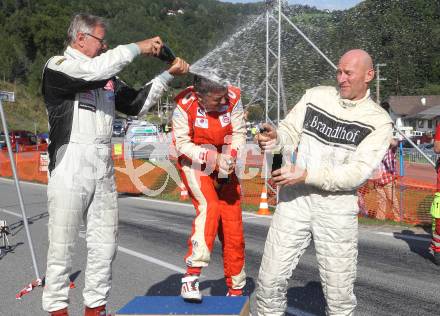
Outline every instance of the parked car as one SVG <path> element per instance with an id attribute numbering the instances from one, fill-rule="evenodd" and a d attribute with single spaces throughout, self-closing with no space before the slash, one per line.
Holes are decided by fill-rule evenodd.
<path id="1" fill-rule="evenodd" d="M 115 121 L 113 124 L 113 129 L 112 136 L 119 137 L 123 137 L 125 133 L 124 127 L 122 122 L 118 121 Z"/>
<path id="2" fill-rule="evenodd" d="M 128 129 L 125 136 L 125 141 L 134 145 L 148 143 L 154 143 L 159 141 L 158 126 L 150 123 L 146 124 L 139 125 L 135 124 L 131 124 Z"/>
<path id="3" fill-rule="evenodd" d="M 37 138 L 35 134 L 29 131 L 23 130 L 13 130 L 9 132 L 10 140 L 13 147 L 15 144 L 24 145 L 36 145 L 37 143 Z"/>
<path id="4" fill-rule="evenodd" d="M 37 134 L 38 139 L 41 145 L 42 144 L 48 144 L 49 142 L 49 137 L 48 133 L 39 133 L 41 134 Z"/>
<path id="5" fill-rule="evenodd" d="M 9 132 L 9 137 L 11 145 L 13 151 L 19 150 L 20 151 L 33 151 L 37 150 L 42 151 L 47 150 L 48 146 L 48 134 L 44 133 L 36 135 L 30 131 L 22 130 L 13 130 Z M 0 149 L 5 151 L 7 150 L 6 141 L 3 131 L 0 134 Z"/>

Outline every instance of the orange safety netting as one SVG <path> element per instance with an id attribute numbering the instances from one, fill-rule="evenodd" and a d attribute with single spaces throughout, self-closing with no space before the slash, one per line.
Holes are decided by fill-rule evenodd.
<path id="1" fill-rule="evenodd" d="M 377 218 L 380 210 L 385 214 L 383 218 L 394 220 L 401 220 L 406 223 L 419 224 L 426 224 L 431 222 L 430 207 L 435 191 L 435 185 L 432 181 L 420 180 L 413 176 L 399 177 L 393 186 L 392 193 L 396 198 L 391 198 L 381 205 L 380 201 L 381 195 L 374 181 L 369 181 L 358 190 L 360 201 L 361 214 L 368 217 Z M 144 194 L 158 198 L 164 198 L 178 201 L 180 196 L 180 189 L 178 185 L 169 174 L 175 167 L 172 159 L 164 163 L 138 159 L 134 160 L 124 159 L 123 148 L 114 153 L 115 176 L 118 192 L 132 194 Z M 244 172 L 247 177 L 241 180 L 242 188 L 242 202 L 245 207 L 250 207 L 254 210 L 258 209 L 264 180 L 261 176 L 262 155 L 248 155 Z M 47 183 L 47 157 L 44 152 L 36 151 L 14 153 L 18 175 L 21 180 Z M 12 170 L 7 152 L 0 150 L 0 177 L 12 177 Z M 269 188 L 268 193 L 269 205 L 276 205 L 276 190 Z"/>

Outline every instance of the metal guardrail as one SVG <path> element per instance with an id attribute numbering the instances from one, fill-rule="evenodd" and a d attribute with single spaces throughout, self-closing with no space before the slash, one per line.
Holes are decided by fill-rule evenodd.
<path id="1" fill-rule="evenodd" d="M 411 148 L 404 148 L 403 151 L 403 158 L 405 162 L 414 163 L 426 164 L 430 164 L 430 162 L 426 159 L 424 155 L 423 155 L 419 152 Z M 440 155 L 435 153 L 432 151 L 424 151 L 424 154 L 429 157 L 432 161 L 437 161 L 437 160 L 440 156 Z"/>

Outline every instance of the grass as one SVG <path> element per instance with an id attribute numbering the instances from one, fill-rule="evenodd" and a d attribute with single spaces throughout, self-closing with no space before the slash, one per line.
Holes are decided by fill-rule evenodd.
<path id="1" fill-rule="evenodd" d="M 15 103 L 5 102 L 4 101 L 3 106 L 9 130 L 27 130 L 34 132 L 35 126 L 38 132 L 44 132 L 48 130 L 46 109 L 43 100 L 41 96 L 36 96 L 27 91 L 23 85 L 17 84 L 16 85 L 6 82 L 0 81 L 0 90 L 12 91 L 15 92 Z"/>

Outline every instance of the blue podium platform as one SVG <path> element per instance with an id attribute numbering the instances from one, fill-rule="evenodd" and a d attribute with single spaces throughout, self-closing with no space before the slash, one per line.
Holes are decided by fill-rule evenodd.
<path id="1" fill-rule="evenodd" d="M 116 316 L 139 316 L 146 315 L 153 316 L 173 315 L 177 316 L 196 315 L 201 315 L 208 316 L 212 315 L 221 316 L 249 316 L 249 297 L 245 296 L 237 297 L 215 296 L 204 296 L 202 303 L 190 303 L 186 302 L 179 296 L 138 296 L 128 303 L 122 308 L 116 312 Z"/>

